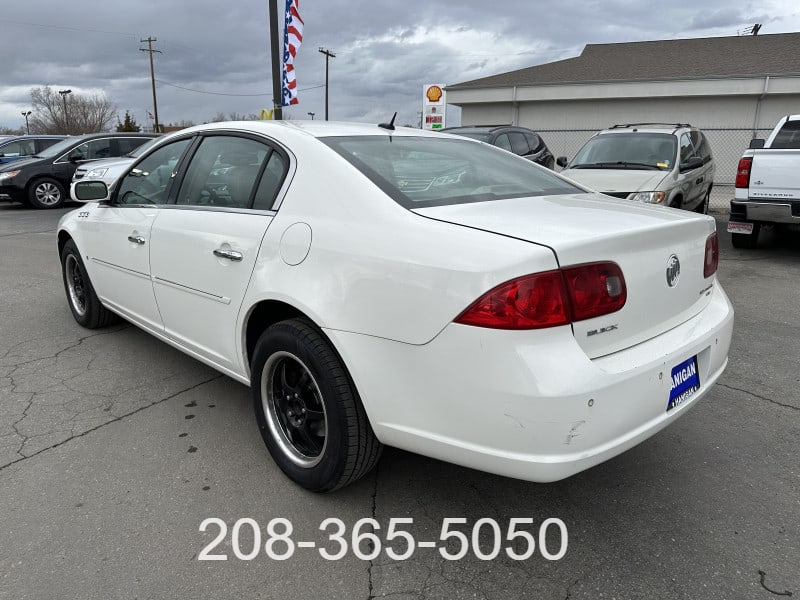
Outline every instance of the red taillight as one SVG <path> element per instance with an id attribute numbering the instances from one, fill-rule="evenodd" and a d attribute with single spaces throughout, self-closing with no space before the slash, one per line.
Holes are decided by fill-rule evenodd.
<path id="1" fill-rule="evenodd" d="M 752 164 L 752 157 L 744 157 L 739 160 L 735 182 L 735 188 L 748 188 L 749 186 L 750 172 Z"/>
<path id="2" fill-rule="evenodd" d="M 572 321 L 578 321 L 588 319 L 614 312 L 622 308 L 626 302 L 627 292 L 623 275 L 620 268 L 616 263 L 608 262 L 600 262 L 579 265 L 562 269 L 567 289 L 570 293 L 572 308 Z"/>
<path id="3" fill-rule="evenodd" d="M 610 262 L 600 262 L 581 265 L 524 276 L 504 283 L 487 292 L 455 319 L 456 323 L 490 328 L 519 330 L 544 328 L 568 324 L 572 322 L 591 318 L 617 311 L 626 303 L 626 288 L 624 278 L 618 265 Z"/>
<path id="4" fill-rule="evenodd" d="M 485 294 L 463 312 L 454 322 L 463 324 L 500 329 L 535 329 L 563 325 L 569 322 L 569 313 L 561 271 L 554 270 L 521 277 L 499 285 Z"/>
<path id="5" fill-rule="evenodd" d="M 704 278 L 707 278 L 711 276 L 717 271 L 719 256 L 718 237 L 716 231 L 707 238 L 705 246 L 704 273 Z"/>

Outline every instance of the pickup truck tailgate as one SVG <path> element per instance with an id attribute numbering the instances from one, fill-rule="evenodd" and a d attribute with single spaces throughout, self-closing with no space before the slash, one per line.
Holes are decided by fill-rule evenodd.
<path id="1" fill-rule="evenodd" d="M 800 199 L 800 174 L 797 169 L 800 164 L 800 149 L 766 149 L 754 151 L 750 174 L 750 185 L 748 193 L 749 197 L 755 199 Z"/>

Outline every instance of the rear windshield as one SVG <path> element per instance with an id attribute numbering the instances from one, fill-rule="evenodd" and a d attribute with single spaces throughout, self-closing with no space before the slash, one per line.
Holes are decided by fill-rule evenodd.
<path id="1" fill-rule="evenodd" d="M 386 136 L 331 137 L 320 140 L 346 159 L 393 199 L 406 208 L 449 205 L 534 196 L 577 193 L 585 193 L 549 170 L 493 147 L 454 137 L 450 139 L 425 137 L 393 137 Z"/>
<path id="2" fill-rule="evenodd" d="M 794 121 L 787 121 L 782 127 L 771 144 L 770 148 L 781 149 L 800 149 L 800 120 Z"/>
<path id="3" fill-rule="evenodd" d="M 675 136 L 669 134 L 651 133 L 614 133 L 598 135 L 589 140 L 571 161 L 568 168 L 597 169 L 617 169 L 621 168 L 649 170 L 671 170 L 675 164 L 677 149 L 677 141 Z"/>

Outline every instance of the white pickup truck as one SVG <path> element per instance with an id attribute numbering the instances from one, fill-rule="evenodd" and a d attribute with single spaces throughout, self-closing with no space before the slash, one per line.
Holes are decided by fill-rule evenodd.
<path id="1" fill-rule="evenodd" d="M 739 161 L 735 183 L 735 193 L 731 205 L 730 217 L 727 230 L 731 233 L 733 246 L 739 248 L 756 248 L 761 225 L 781 225 L 800 224 L 800 114 L 782 117 L 767 139 L 752 139 L 748 149 Z"/>

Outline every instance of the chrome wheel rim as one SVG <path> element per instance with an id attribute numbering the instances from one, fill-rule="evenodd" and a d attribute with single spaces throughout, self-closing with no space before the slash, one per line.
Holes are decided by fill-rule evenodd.
<path id="1" fill-rule="evenodd" d="M 80 316 L 86 315 L 86 293 L 84 275 L 81 266 L 76 258 L 73 254 L 69 254 L 66 259 L 65 264 L 65 276 L 71 305 L 74 311 Z"/>
<path id="2" fill-rule="evenodd" d="M 286 457 L 299 467 L 308 468 L 316 466 L 323 458 L 327 445 L 328 430 L 326 413 L 322 395 L 314 378 L 307 366 L 296 356 L 288 352 L 280 351 L 271 355 L 264 365 L 261 381 L 261 399 L 267 425 L 274 439 Z"/>
<path id="3" fill-rule="evenodd" d="M 55 184 L 48 182 L 42 182 L 35 187 L 35 196 L 38 202 L 44 205 L 51 206 L 59 203 L 61 199 L 61 192 Z"/>

